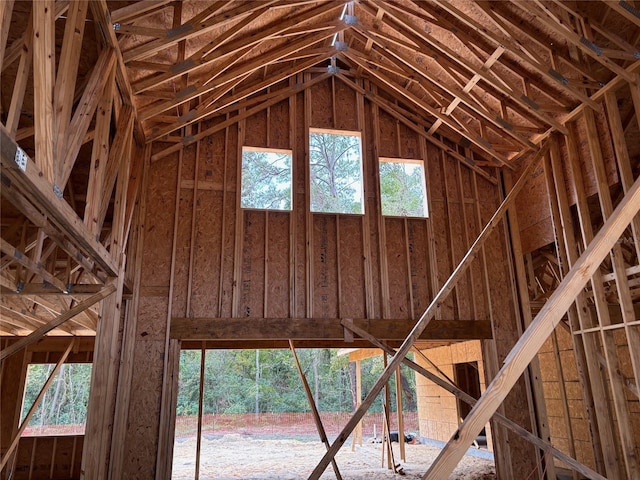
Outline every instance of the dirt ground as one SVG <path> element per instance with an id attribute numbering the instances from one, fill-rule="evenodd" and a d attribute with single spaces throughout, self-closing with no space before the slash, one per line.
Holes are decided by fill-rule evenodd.
<path id="1" fill-rule="evenodd" d="M 221 437 L 204 436 L 201 449 L 200 479 L 214 479 L 294 480 L 307 478 L 327 450 L 319 440 L 261 439 L 232 433 Z M 336 459 L 343 480 L 372 480 L 396 478 L 420 479 L 439 452 L 438 448 L 428 445 L 406 445 L 406 462 L 400 461 L 399 444 L 393 443 L 396 462 L 401 464 L 406 476 L 395 475 L 385 467 L 381 468 L 381 444 L 364 443 L 352 451 L 350 440 L 339 452 Z M 193 437 L 177 441 L 174 448 L 173 479 L 194 479 L 196 439 Z M 467 455 L 459 465 L 450 478 L 454 479 L 487 480 L 495 479 L 494 461 Z M 336 479 L 330 464 L 321 479 Z"/>

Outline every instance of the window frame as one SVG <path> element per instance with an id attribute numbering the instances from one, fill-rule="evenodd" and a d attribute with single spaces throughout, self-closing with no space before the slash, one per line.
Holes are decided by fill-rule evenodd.
<path id="1" fill-rule="evenodd" d="M 380 204 L 380 212 L 383 217 L 399 218 L 429 219 L 429 213 L 428 193 L 426 183 L 426 172 L 425 161 L 418 159 L 411 159 L 395 157 L 378 156 L 378 180 Z M 423 199 L 423 215 L 401 215 L 387 214 L 383 213 L 383 200 L 381 188 L 382 176 L 380 166 L 383 163 L 412 164 L 420 166 L 422 171 L 421 180 L 421 187 Z"/>
<path id="2" fill-rule="evenodd" d="M 364 216 L 366 211 L 365 202 L 366 197 L 365 192 L 365 186 L 364 157 L 362 137 L 362 131 L 356 130 L 346 130 L 326 128 L 316 127 L 308 127 L 307 140 L 308 156 L 306 168 L 308 169 L 308 174 L 309 178 L 308 182 L 309 196 L 308 209 L 311 214 L 349 215 Z M 360 187 L 360 212 L 355 212 L 317 211 L 312 209 L 311 188 L 312 183 L 311 166 L 311 134 L 314 133 L 358 137 L 359 163 Z"/>
<path id="3" fill-rule="evenodd" d="M 31 438 L 44 438 L 84 436 L 86 431 L 89 404 L 91 396 L 91 387 L 94 365 L 93 361 L 78 359 L 69 360 L 68 357 L 62 366 L 89 365 L 90 367 L 89 376 L 87 380 L 88 386 L 87 404 L 85 408 L 85 422 L 82 424 L 67 424 L 63 423 L 47 425 L 49 427 L 72 425 L 70 426 L 82 425 L 84 430 L 80 433 L 76 432 L 58 432 L 45 434 L 38 430 L 37 426 L 27 425 L 21 436 Z M 26 407 L 26 399 L 30 367 L 37 365 L 51 365 L 55 368 L 57 362 L 53 360 L 49 361 L 31 361 L 26 365 L 24 375 L 24 385 L 20 402 L 20 423 L 32 406 Z M 51 384 L 47 391 L 53 389 L 57 381 L 62 381 L 57 378 Z M 40 392 L 44 384 L 39 387 L 38 392 Z M 35 427 L 34 431 L 30 431 L 30 427 Z M 30 423 L 34 420 L 35 416 L 31 418 Z M 55 376 L 62 375 L 60 371 Z M 43 408 L 41 403 L 37 408 Z"/>
<path id="4" fill-rule="evenodd" d="M 240 200 L 239 205 L 242 210 L 255 211 L 293 212 L 294 206 L 294 153 L 292 149 L 288 149 L 264 147 L 247 146 L 243 145 L 241 148 L 240 169 L 240 193 L 239 191 Z M 290 176 L 290 205 L 288 209 L 274 208 L 260 208 L 251 206 L 247 207 L 243 206 L 243 199 L 244 177 L 243 173 L 244 161 L 244 151 L 280 154 L 287 154 L 291 157 Z"/>

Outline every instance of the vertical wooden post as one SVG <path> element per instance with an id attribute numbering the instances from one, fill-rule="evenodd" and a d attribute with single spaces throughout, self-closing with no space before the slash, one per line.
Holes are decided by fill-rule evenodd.
<path id="1" fill-rule="evenodd" d="M 70 3 L 65 26 L 65 30 L 55 85 L 54 98 L 54 107 L 56 123 L 55 136 L 57 167 L 56 176 L 60 179 L 62 163 L 60 159 L 64 158 L 64 151 L 66 143 L 66 136 L 70 121 L 79 63 L 88 4 L 88 0 L 81 0 Z"/>
<path id="2" fill-rule="evenodd" d="M 200 476 L 200 460 L 202 437 L 203 400 L 204 396 L 205 365 L 206 352 L 205 343 L 203 341 L 201 348 L 200 371 L 199 382 L 198 405 L 197 430 L 196 445 L 195 471 L 194 480 L 199 480 Z"/>
<path id="3" fill-rule="evenodd" d="M 131 384 L 134 366 L 134 350 L 136 346 L 135 334 L 137 325 L 138 311 L 140 296 L 135 294 L 133 299 L 127 303 L 122 339 L 122 347 L 121 351 L 116 403 L 115 407 L 111 454 L 109 464 L 109 478 L 115 480 L 122 478 L 124 456 L 125 452 L 125 442 L 128 425 L 129 406 L 131 397 Z M 147 145 L 143 152 L 144 158 L 143 175 L 141 191 L 146 193 L 141 195 L 141 199 L 136 213 L 137 217 L 136 221 L 135 252 L 133 259 L 129 258 L 132 262 L 134 273 L 133 290 L 139 292 L 140 288 L 144 242 L 144 221 L 146 213 L 146 194 L 149 176 L 148 171 L 150 158 L 151 146 Z"/>
<path id="4" fill-rule="evenodd" d="M 362 382 L 361 361 L 357 359 L 356 366 L 356 385 L 357 403 L 356 407 L 359 407 L 361 405 L 362 397 Z M 363 426 L 361 420 L 357 427 L 357 436 L 359 441 L 359 445 L 362 446 Z"/>
<path id="5" fill-rule="evenodd" d="M 615 458 L 615 445 L 613 441 L 611 426 L 613 422 L 610 412 L 607 406 L 603 373 L 599 367 L 595 358 L 600 352 L 593 335 L 572 335 L 572 339 L 581 387 L 589 424 L 595 461 L 598 471 L 602 472 L 606 470 L 603 452 L 606 448 L 608 458 Z M 551 151 L 552 178 L 547 179 L 553 221 L 556 232 L 556 240 L 562 276 L 566 275 L 571 265 L 577 260 L 578 251 L 561 162 L 558 136 L 552 138 Z M 575 304 L 567 311 L 572 332 L 591 324 L 587 317 L 585 294 L 582 292 L 577 296 Z M 583 196 L 582 180 L 578 169 L 576 156 L 571 138 L 566 136 L 569 162 L 574 172 L 574 183 L 578 200 Z"/>
<path id="6" fill-rule="evenodd" d="M 6 122 L 6 127 L 11 138 L 15 138 L 16 133 L 18 129 L 24 98 L 32 65 L 33 49 L 33 15 L 30 15 L 26 29 L 23 35 L 23 45 L 18 68 L 14 85 Z M 0 4 L 0 8 L 10 8 L 13 0 Z M 0 52 L 0 71 L 2 71 L 2 66 L 3 56 L 1 51 Z M 3 31 L 8 34 L 9 27 L 2 26 Z M 0 49 L 2 50 L 1 44 Z"/>
<path id="7" fill-rule="evenodd" d="M 633 182 L 633 176 L 628 148 L 626 142 L 615 92 L 606 92 L 605 101 L 611 133 L 623 190 L 627 192 Z M 635 318 L 630 295 L 630 290 L 624 263 L 618 263 L 616 270 L 616 283 L 622 307 L 623 321 L 627 324 Z M 628 349 L 631 360 L 636 385 L 640 385 L 640 331 L 634 327 L 625 324 L 625 332 L 627 336 Z M 640 216 L 635 216 L 631 223 L 632 239 L 635 248 L 637 260 L 640 260 Z M 636 91 L 639 87 L 629 84 L 629 88 Z M 640 94 L 636 92 L 635 96 L 640 98 Z M 640 114 L 639 110 L 636 115 Z"/>
<path id="8" fill-rule="evenodd" d="M 518 217 L 515 209 L 510 209 L 508 226 L 509 232 L 517 292 L 519 300 L 523 323 L 525 328 L 530 325 L 532 317 L 523 256 L 521 245 Z M 529 401 L 529 405 L 535 404 L 535 410 L 530 409 L 532 420 L 533 433 L 548 441 L 552 440 L 551 438 L 543 389 L 540 367 L 537 357 L 534 357 L 525 373 L 528 394 L 532 397 Z M 545 476 L 551 480 L 556 478 L 555 466 L 552 459 L 544 457 L 544 452 L 537 451 L 539 465 L 544 462 L 543 458 L 549 461 L 544 466 Z M 505 172 L 505 185 L 508 190 L 513 184 L 510 172 Z M 518 325 L 520 334 L 523 329 Z"/>
<path id="9" fill-rule="evenodd" d="M 309 405 L 311 409 L 316 426 L 321 440 L 325 445 L 328 451 L 330 445 L 325 430 L 312 393 L 299 361 L 293 341 L 289 340 L 290 349 L 297 369 L 301 379 Z M 337 479 L 342 480 L 336 461 L 332 459 L 332 465 Z"/>
<path id="10" fill-rule="evenodd" d="M 383 409 L 383 422 L 386 427 L 387 441 L 388 439 L 387 446 L 389 451 L 389 455 L 387 457 L 387 468 L 391 470 L 393 466 L 391 449 L 392 449 L 390 438 L 390 426 L 389 422 L 390 408 L 390 394 L 388 380 L 384 386 Z M 385 370 L 388 365 L 387 353 L 383 351 L 382 354 L 383 362 L 383 366 Z M 384 436 L 383 438 L 383 445 L 384 443 Z"/>
<path id="11" fill-rule="evenodd" d="M 0 3 L 0 72 L 3 68 L 3 63 L 10 26 L 11 22 L 14 0 L 6 0 Z"/>
<path id="12" fill-rule="evenodd" d="M 627 474 L 629 478 L 640 478 L 640 468 L 636 454 L 636 445 L 635 436 L 631 428 L 631 418 L 622 380 L 616 374 L 619 370 L 619 362 L 618 349 L 612 331 L 601 329 L 600 333 L 607 366 L 622 449 Z M 612 201 L 607 181 L 603 156 L 594 115 L 592 109 L 584 109 L 584 116 L 591 160 L 596 176 L 596 184 L 603 220 L 608 219 L 613 211 Z M 620 244 L 616 242 L 611 249 L 610 256 L 616 282 L 623 319 L 626 323 L 634 320 L 634 314 L 626 272 Z M 601 328 L 612 324 L 604 294 L 604 288 L 601 275 L 597 272 L 593 279 L 594 298 Z M 591 234 L 586 232 L 585 241 L 590 241 Z"/>
<path id="13" fill-rule="evenodd" d="M 396 400 L 398 431 L 398 437 L 400 452 L 400 456 L 403 461 L 406 461 L 406 457 L 404 435 L 404 426 L 403 409 L 402 392 L 401 369 L 399 366 L 396 370 Z"/>
<path id="14" fill-rule="evenodd" d="M 173 450 L 173 437 L 169 438 L 170 425 L 175 424 L 172 420 L 175 416 L 175 411 L 172 407 L 172 400 L 174 396 L 172 378 L 171 373 L 174 367 L 175 362 L 179 361 L 179 348 L 177 354 L 178 360 L 174 358 L 175 352 L 171 347 L 170 332 L 171 320 L 173 312 L 173 295 L 175 279 L 176 255 L 180 208 L 182 169 L 184 149 L 179 150 L 175 197 L 175 207 L 173 223 L 171 259 L 167 312 L 167 316 L 164 328 L 164 344 L 162 390 L 160 409 L 160 417 L 158 433 L 158 448 L 156 458 L 156 479 L 163 479 L 169 476 L 167 469 L 170 469 L 171 461 L 170 454 Z"/>
<path id="15" fill-rule="evenodd" d="M 33 3 L 33 29 L 34 39 L 33 43 L 34 87 L 35 148 L 36 146 L 35 162 L 49 182 L 54 183 L 55 147 L 55 114 L 53 106 L 53 98 L 55 78 L 55 31 L 54 0 L 41 0 Z"/>

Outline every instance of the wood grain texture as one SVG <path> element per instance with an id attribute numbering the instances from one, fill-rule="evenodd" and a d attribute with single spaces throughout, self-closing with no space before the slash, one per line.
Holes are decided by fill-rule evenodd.
<path id="1" fill-rule="evenodd" d="M 483 426 L 500 405 L 528 364 L 573 302 L 577 293 L 583 288 L 634 216 L 640 209 L 640 180 L 636 180 L 633 186 L 608 220 L 572 268 L 537 316 L 518 341 L 506 359 L 502 368 L 458 430 L 438 456 L 424 477 L 426 479 L 439 479 L 447 477 L 451 473 Z"/>

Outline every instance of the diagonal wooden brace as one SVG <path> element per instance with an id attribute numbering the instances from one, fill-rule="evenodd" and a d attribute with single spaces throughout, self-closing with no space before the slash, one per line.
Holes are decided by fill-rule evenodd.
<path id="1" fill-rule="evenodd" d="M 496 422 L 545 451 L 549 451 L 551 454 L 571 467 L 577 472 L 589 478 L 596 480 L 606 480 L 606 478 L 564 453 L 557 449 L 549 442 L 538 437 L 498 412 L 495 412 L 492 417 Z M 448 377 L 446 380 L 436 375 L 420 365 L 405 357 L 403 363 L 418 373 L 441 387 L 469 405 L 473 406 L 479 401 L 459 388 Z M 368 332 L 359 327 L 355 326 L 352 322 L 342 321 L 345 328 L 349 329 L 362 338 L 366 339 L 374 345 L 392 356 L 396 354 L 395 350 L 374 337 Z M 440 374 L 444 376 L 443 372 L 439 371 Z M 433 363 L 432 365 L 437 368 Z"/>
<path id="2" fill-rule="evenodd" d="M 477 435 L 502 402 L 524 370 L 528 365 L 602 262 L 609 253 L 640 208 L 640 177 L 635 182 L 613 213 L 563 280 L 506 358 L 503 366 L 477 403 L 433 463 L 423 478 L 427 480 L 443 479 L 449 476 Z"/>
<path id="3" fill-rule="evenodd" d="M 471 262 L 480 251 L 484 243 L 499 224 L 503 215 L 512 204 L 540 159 L 545 155 L 549 148 L 550 143 L 546 142 L 529 163 L 512 189 L 491 218 L 480 234 L 439 292 L 435 296 L 430 304 L 400 347 L 392 360 L 383 371 L 365 399 L 342 430 L 330 448 L 320 461 L 309 477 L 310 480 L 317 480 L 321 475 L 366 412 L 389 379 L 444 302 L 446 298 L 469 267 Z"/>

